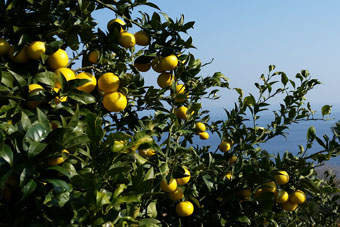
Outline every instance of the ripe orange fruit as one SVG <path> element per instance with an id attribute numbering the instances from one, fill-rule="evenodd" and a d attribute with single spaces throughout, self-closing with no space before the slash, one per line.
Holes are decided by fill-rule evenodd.
<path id="1" fill-rule="evenodd" d="M 113 73 L 109 72 L 102 74 L 98 80 L 98 88 L 106 94 L 109 93 L 117 91 L 119 87 L 120 81 L 119 77 Z"/>
<path id="2" fill-rule="evenodd" d="M 165 180 L 167 179 L 163 179 L 160 184 L 160 188 L 165 192 L 172 192 L 176 190 L 177 186 L 177 181 L 175 179 L 171 179 L 169 182 L 169 183 Z"/>
<path id="3" fill-rule="evenodd" d="M 79 89 L 77 90 L 83 91 L 87 93 L 91 93 L 95 88 L 97 84 L 97 80 L 96 80 L 95 76 L 87 72 L 82 72 L 76 75 L 76 79 L 86 79 L 90 80 L 90 81 L 76 88 Z"/>
<path id="4" fill-rule="evenodd" d="M 59 49 L 58 50 L 49 56 L 47 60 L 47 64 L 51 67 L 50 68 L 54 70 L 59 68 L 63 68 L 67 66 L 69 59 L 67 54 L 65 50 Z"/>
<path id="5" fill-rule="evenodd" d="M 301 190 L 297 190 L 295 191 L 289 195 L 289 199 L 292 203 L 301 204 L 305 202 L 306 201 L 306 197 L 305 193 Z"/>
<path id="6" fill-rule="evenodd" d="M 173 74 L 166 72 L 161 73 L 158 77 L 157 80 L 158 85 L 162 88 L 165 88 L 171 86 L 173 81 L 174 81 L 174 75 L 171 75 Z"/>
<path id="7" fill-rule="evenodd" d="M 176 87 L 176 96 L 185 94 L 185 85 L 183 84 L 177 84 Z M 185 100 L 185 98 L 178 98 L 176 97 L 175 100 L 175 102 L 184 102 Z"/>
<path id="8" fill-rule="evenodd" d="M 1 38 L 0 39 L 0 56 L 3 56 L 8 54 L 10 46 L 9 44 L 5 39 Z"/>
<path id="9" fill-rule="evenodd" d="M 248 199 L 251 195 L 251 190 L 248 188 L 244 189 L 243 189 L 238 192 L 238 195 L 243 199 Z"/>
<path id="10" fill-rule="evenodd" d="M 122 111 L 126 108 L 127 104 L 127 100 L 126 96 L 119 92 L 111 92 L 113 93 L 106 94 L 104 97 L 102 102 L 104 107 L 107 111 L 114 112 L 118 112 Z"/>
<path id="11" fill-rule="evenodd" d="M 8 53 L 9 57 L 14 63 L 21 64 L 27 63 L 29 60 L 29 59 L 26 53 L 26 49 L 27 47 L 25 46 L 21 49 L 19 53 L 15 56 L 14 55 L 15 50 L 13 46 L 10 46 L 9 49 Z"/>
<path id="12" fill-rule="evenodd" d="M 56 103 L 57 104 L 61 102 L 66 102 L 68 98 L 67 96 L 56 96 L 58 97 L 54 97 L 56 98 L 54 99 Z M 58 93 L 60 89 L 61 88 L 55 88 L 57 87 L 53 88 L 54 92 Z"/>
<path id="13" fill-rule="evenodd" d="M 41 85 L 37 84 L 29 84 L 28 87 L 28 92 L 29 94 L 34 92 L 43 91 L 44 89 Z M 31 109 L 33 109 L 37 107 L 43 103 L 39 101 L 27 101 L 26 105 Z"/>
<path id="14" fill-rule="evenodd" d="M 41 55 L 41 54 L 45 54 L 46 48 L 45 43 L 41 41 L 35 41 L 31 43 L 30 43 L 28 47 L 26 48 L 26 52 L 27 56 L 31 59 L 36 60 L 40 59 Z"/>
<path id="15" fill-rule="evenodd" d="M 289 176 L 287 172 L 285 171 L 278 171 L 278 175 L 277 173 L 274 177 L 276 181 L 276 182 L 278 185 L 282 185 L 287 184 L 289 180 Z"/>
<path id="16" fill-rule="evenodd" d="M 290 212 L 294 211 L 298 206 L 299 205 L 295 203 L 290 201 L 289 199 L 287 202 L 281 204 L 282 209 Z"/>
<path id="17" fill-rule="evenodd" d="M 176 178 L 177 184 L 180 185 L 184 185 L 188 183 L 191 177 L 190 171 L 186 168 L 183 168 L 185 172 L 184 174 L 185 176 L 181 178 Z"/>
<path id="18" fill-rule="evenodd" d="M 194 208 L 193 204 L 189 201 L 185 201 L 178 203 L 176 206 L 176 212 L 178 216 L 189 216 L 193 213 L 194 209 Z"/>
<path id="19" fill-rule="evenodd" d="M 58 165 L 64 162 L 67 158 L 63 159 L 65 158 L 62 156 L 58 157 L 50 158 L 47 162 L 48 165 L 53 166 Z M 67 156 L 69 155 L 69 152 L 65 149 L 61 151 L 63 152 L 62 153 Z"/>
<path id="20" fill-rule="evenodd" d="M 229 161 L 229 164 L 231 164 L 235 163 L 238 158 L 236 155 L 232 155 L 232 156 Z"/>
<path id="21" fill-rule="evenodd" d="M 197 122 L 196 124 L 195 122 L 195 128 L 198 130 L 196 131 L 203 132 L 207 129 L 206 128 L 205 124 L 201 122 Z"/>
<path id="22" fill-rule="evenodd" d="M 172 54 L 168 56 L 162 58 L 161 63 L 162 68 L 166 71 L 170 71 L 175 69 L 176 68 L 178 64 L 178 60 L 176 56 L 177 55 Z"/>
<path id="23" fill-rule="evenodd" d="M 271 182 L 267 182 L 263 184 L 262 184 L 261 188 L 262 187 L 263 192 L 271 192 L 275 193 L 276 189 L 277 189 L 276 185 L 274 181 L 269 181 Z"/>
<path id="24" fill-rule="evenodd" d="M 124 21 L 118 18 L 114 19 L 113 19 L 109 21 L 107 25 L 107 29 L 110 30 L 111 25 L 113 25 L 115 23 L 119 24 L 121 28 L 120 31 L 121 32 L 125 31 L 124 30 L 123 28 L 126 24 Z"/>
<path id="25" fill-rule="evenodd" d="M 161 65 L 161 58 L 159 57 L 155 57 L 151 62 L 152 69 L 156 72 L 161 73 L 163 73 L 165 71 Z"/>
<path id="26" fill-rule="evenodd" d="M 138 150 L 138 153 L 143 157 L 150 157 L 154 155 L 155 155 L 155 150 L 150 148 L 148 149 L 146 149 Z"/>
<path id="27" fill-rule="evenodd" d="M 98 50 L 94 50 L 90 52 L 88 56 L 88 61 L 93 64 L 97 64 L 100 56 L 100 52 Z"/>
<path id="28" fill-rule="evenodd" d="M 275 191 L 275 201 L 278 203 L 284 203 L 288 201 L 289 200 L 289 196 L 288 192 L 282 189 L 278 189 L 280 190 Z"/>
<path id="29" fill-rule="evenodd" d="M 173 200 L 179 200 L 183 198 L 184 197 L 183 190 L 182 188 L 178 187 L 177 187 L 175 191 L 171 192 L 169 192 L 169 195 L 168 193 L 170 199 Z"/>
<path id="30" fill-rule="evenodd" d="M 207 132 L 200 132 L 198 133 L 200 137 L 200 139 L 205 140 L 209 139 L 209 133 Z"/>
<path id="31" fill-rule="evenodd" d="M 147 72 L 151 67 L 151 62 L 147 63 L 136 63 L 135 61 L 134 65 L 137 69 L 138 71 L 143 72 Z"/>
<path id="32" fill-rule="evenodd" d="M 134 34 L 134 35 L 136 39 L 136 44 L 140 45 L 141 46 L 147 46 L 149 43 L 150 39 L 148 33 L 144 31 L 139 31 Z"/>
<path id="33" fill-rule="evenodd" d="M 179 107 L 179 108 L 175 110 L 175 114 L 177 117 L 177 118 L 185 120 L 189 119 L 188 118 L 187 112 L 188 108 L 184 106 L 183 106 Z"/>
<path id="34" fill-rule="evenodd" d="M 219 145 L 218 147 L 221 152 L 225 152 L 224 153 L 229 151 L 231 147 L 231 144 L 230 143 L 226 141 L 222 141 Z"/>
<path id="35" fill-rule="evenodd" d="M 76 76 L 73 70 L 68 68 L 59 68 L 54 71 L 57 76 L 57 79 L 59 76 L 59 79 L 62 74 L 66 80 L 67 81 L 68 81 L 72 80 L 76 78 Z M 61 85 L 58 79 L 56 80 L 55 81 L 55 88 L 61 88 Z"/>
<path id="36" fill-rule="evenodd" d="M 231 180 L 232 180 L 232 172 L 229 172 L 225 174 L 226 179 Z"/>
<path id="37" fill-rule="evenodd" d="M 263 189 L 262 188 L 258 188 L 260 189 L 257 189 L 254 195 L 255 198 L 259 198 L 263 193 Z"/>
<path id="38" fill-rule="evenodd" d="M 123 31 L 125 32 L 121 32 L 119 39 L 119 41 L 118 39 L 120 45 L 126 48 L 130 48 L 134 46 L 135 46 L 136 42 L 136 40 L 133 34 Z"/>

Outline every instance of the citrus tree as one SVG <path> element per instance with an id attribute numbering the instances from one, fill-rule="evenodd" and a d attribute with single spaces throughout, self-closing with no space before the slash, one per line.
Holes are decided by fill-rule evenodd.
<path id="1" fill-rule="evenodd" d="M 305 100 L 306 94 L 321 82 L 312 78 L 307 70 L 303 70 L 291 79 L 283 72 L 275 71 L 275 66 L 270 65 L 268 75 L 261 75 L 259 83 L 255 83 L 258 93 L 245 96 L 241 88 L 230 89 L 228 79 L 220 71 L 207 76 L 200 75 L 202 64 L 189 50 L 195 46 L 187 31 L 193 28 L 195 22 L 184 22 L 184 16 L 173 20 L 154 4 L 145 0 L 77 0 L 0 0 L 0 103 L 0 190 L 0 222 L 2 226 L 301 226 L 336 225 L 339 211 L 339 191 L 335 176 L 326 172 L 325 178 L 319 179 L 314 168 L 325 164 L 331 157 L 339 156 L 339 143 L 340 125 L 334 126 L 332 138 L 318 136 L 314 127 L 308 129 L 306 146 L 301 146 L 298 152 L 273 155 L 261 148 L 262 144 L 275 137 L 284 135 L 288 132 L 290 124 L 313 118 L 314 112 Z M 225 120 L 211 121 L 209 111 L 202 108 L 202 99 L 216 100 L 220 89 L 239 93 L 233 109 L 225 109 Z M 280 108 L 273 112 L 273 120 L 266 125 L 258 125 L 257 121 L 268 107 L 272 98 L 279 95 L 283 98 Z M 113 18 L 108 18 L 106 30 L 99 29 L 92 13 L 104 9 L 110 10 Z M 195 137 L 209 141 L 209 132 L 218 135 L 221 143 L 202 146 L 193 142 Z M 140 11 L 139 16 L 131 16 L 141 7 L 149 7 L 155 11 L 150 14 Z M 316 141 L 324 149 L 316 153 L 308 152 Z M 146 84 L 143 77 L 147 74 L 154 77 L 155 84 Z M 332 106 L 326 105 L 322 108 L 322 115 L 329 115 Z M 137 33 L 131 34 L 131 29 L 137 29 Z"/>

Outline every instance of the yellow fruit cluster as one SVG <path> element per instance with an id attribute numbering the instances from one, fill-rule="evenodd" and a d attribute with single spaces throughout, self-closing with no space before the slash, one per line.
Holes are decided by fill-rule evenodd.
<path id="1" fill-rule="evenodd" d="M 197 133 L 200 137 L 200 139 L 205 140 L 209 139 L 209 134 L 210 133 L 206 132 L 206 128 L 205 124 L 201 122 L 197 122 L 196 124 L 195 122 L 195 128 L 197 132 Z"/>
<path id="2" fill-rule="evenodd" d="M 183 177 L 174 179 L 174 178 L 170 179 L 169 183 L 168 181 L 164 179 L 161 181 L 160 186 L 161 190 L 165 191 L 163 192 L 168 192 L 168 195 L 170 199 L 175 201 L 180 200 L 184 198 L 184 192 L 182 187 L 178 187 L 178 185 L 182 186 L 188 183 L 191 177 L 191 173 L 190 172 L 187 168 L 183 168 L 185 172 Z M 194 209 L 193 204 L 189 201 L 180 201 L 176 206 L 176 212 L 178 216 L 189 216 L 193 213 Z"/>

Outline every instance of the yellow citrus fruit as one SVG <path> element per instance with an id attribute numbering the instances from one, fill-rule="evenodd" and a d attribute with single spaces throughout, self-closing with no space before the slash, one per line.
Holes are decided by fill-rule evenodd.
<path id="1" fill-rule="evenodd" d="M 66 97 L 68 96 L 60 96 L 62 97 L 58 96 L 56 97 L 55 98 L 56 105 L 57 104 L 61 102 L 66 102 L 68 98 Z M 61 88 L 55 88 L 57 87 L 53 88 L 54 92 L 58 93 L 60 89 Z"/>
<path id="2" fill-rule="evenodd" d="M 285 171 L 278 171 L 278 175 L 277 173 L 274 177 L 276 181 L 276 182 L 278 185 L 282 185 L 287 184 L 289 180 L 289 176 L 287 172 Z"/>
<path id="3" fill-rule="evenodd" d="M 176 212 L 178 216 L 183 216 L 181 217 L 189 216 L 194 212 L 194 208 L 193 204 L 189 201 L 185 201 L 178 203 L 176 206 Z"/>
<path id="4" fill-rule="evenodd" d="M 206 128 L 205 124 L 201 122 L 197 122 L 196 124 L 195 122 L 195 128 L 198 130 L 196 131 L 203 132 L 207 129 Z"/>
<path id="5" fill-rule="evenodd" d="M 178 60 L 176 56 L 177 55 L 172 54 L 168 56 L 162 58 L 161 63 L 162 68 L 166 71 L 170 71 L 175 69 L 176 68 L 178 64 Z"/>
<path id="6" fill-rule="evenodd" d="M 171 179 L 169 182 L 169 183 L 164 179 L 163 179 L 160 184 L 161 191 L 162 189 L 165 192 L 172 192 L 176 190 L 177 186 L 177 181 L 175 179 Z"/>
<path id="7" fill-rule="evenodd" d="M 218 147 L 221 152 L 228 152 L 230 150 L 231 146 L 231 145 L 230 143 L 226 141 L 222 141 L 219 145 Z"/>
<path id="8" fill-rule="evenodd" d="M 161 58 L 159 57 L 155 57 L 151 62 L 152 69 L 156 72 L 161 73 L 163 73 L 165 71 L 161 65 Z"/>
<path id="9" fill-rule="evenodd" d="M 121 27 L 120 32 L 123 32 L 124 30 L 123 28 L 126 24 L 124 21 L 118 18 L 114 19 L 113 19 L 109 21 L 107 25 L 107 27 L 108 31 L 113 23 L 118 23 Z"/>
<path id="10" fill-rule="evenodd" d="M 184 185 L 188 183 L 191 177 L 190 171 L 186 168 L 182 168 L 185 170 L 184 176 L 185 175 L 184 177 L 180 178 L 176 178 L 177 184 L 180 185 Z"/>
<path id="11" fill-rule="evenodd" d="M 8 54 L 10 46 L 9 44 L 5 39 L 1 38 L 0 39 L 0 56 L 3 56 Z"/>
<path id="12" fill-rule="evenodd" d="M 151 67 L 151 62 L 147 63 L 136 63 L 135 61 L 134 65 L 137 69 L 138 71 L 143 72 L 147 72 Z"/>
<path id="13" fill-rule="evenodd" d="M 177 95 L 181 95 L 185 94 L 185 85 L 183 84 L 177 84 L 176 87 L 176 97 Z M 185 98 L 175 98 L 175 102 L 184 102 L 185 100 Z"/>
<path id="14" fill-rule="evenodd" d="M 275 193 L 276 189 L 277 189 L 276 185 L 274 181 L 269 181 L 271 182 L 267 182 L 262 185 L 262 188 L 263 192 L 271 192 Z"/>
<path id="15" fill-rule="evenodd" d="M 177 187 L 175 191 L 171 192 L 169 192 L 169 195 L 168 193 L 170 199 L 173 200 L 179 200 L 183 198 L 184 197 L 183 190 L 182 188 L 178 187 Z"/>
<path id="16" fill-rule="evenodd" d="M 37 91 L 44 90 L 44 89 L 41 85 L 37 84 L 31 84 L 29 85 L 28 86 L 28 92 L 31 93 Z"/>
<path id="17" fill-rule="evenodd" d="M 122 150 L 123 150 L 124 146 L 125 146 L 125 142 L 124 141 L 120 141 L 116 140 L 116 142 L 115 140 L 112 147 L 112 151 L 114 152 L 118 152 Z"/>
<path id="18" fill-rule="evenodd" d="M 126 48 L 130 48 L 134 46 L 135 46 L 136 42 L 136 40 L 133 34 L 123 31 L 125 32 L 121 32 L 119 39 L 119 44 L 124 47 Z"/>
<path id="19" fill-rule="evenodd" d="M 290 201 L 289 199 L 287 202 L 281 204 L 282 209 L 290 212 L 294 211 L 298 206 L 299 205 L 295 203 Z"/>
<path id="20" fill-rule="evenodd" d="M 154 155 L 155 155 L 155 150 L 150 148 L 148 149 L 146 149 L 138 150 L 138 153 L 143 157 L 150 157 Z"/>
<path id="21" fill-rule="evenodd" d="M 136 44 L 140 45 L 141 46 L 147 46 L 149 43 L 150 39 L 148 34 L 146 33 L 148 32 L 143 31 L 139 31 L 134 34 L 134 35 L 136 39 Z"/>
<path id="22" fill-rule="evenodd" d="M 186 120 L 188 119 L 188 115 L 187 114 L 188 108 L 184 106 L 183 106 L 179 107 L 179 108 L 175 110 L 175 114 L 177 117 L 177 118 L 181 119 Z"/>
<path id="23" fill-rule="evenodd" d="M 225 179 L 232 180 L 232 172 L 228 172 L 228 174 L 227 172 L 225 176 L 227 178 Z"/>
<path id="24" fill-rule="evenodd" d="M 53 166 L 58 165 L 64 162 L 67 159 L 63 159 L 65 158 L 61 156 L 59 157 L 50 158 L 47 162 L 48 165 Z M 65 149 L 61 152 L 67 155 L 68 157 L 69 153 L 66 149 Z"/>
<path id="25" fill-rule="evenodd" d="M 294 191 L 294 192 L 290 194 L 289 199 L 292 203 L 301 204 L 305 202 L 306 201 L 306 197 L 305 193 L 301 190 L 298 190 Z"/>
<path id="26" fill-rule="evenodd" d="M 238 158 L 236 155 L 232 155 L 232 156 L 229 161 L 229 164 L 232 164 L 236 162 Z"/>
<path id="27" fill-rule="evenodd" d="M 120 81 L 118 76 L 110 72 L 102 74 L 98 80 L 98 88 L 106 94 L 109 93 L 117 91 L 119 87 Z"/>
<path id="28" fill-rule="evenodd" d="M 200 137 L 200 139 L 205 140 L 209 139 L 209 133 L 207 132 L 200 132 L 198 133 Z"/>
<path id="29" fill-rule="evenodd" d="M 248 199 L 251 195 L 251 190 L 247 188 L 245 189 L 240 190 L 238 194 L 241 198 L 246 199 Z"/>
<path id="30" fill-rule="evenodd" d="M 71 80 L 76 79 L 76 76 L 73 70 L 68 68 L 59 68 L 54 71 L 57 76 L 57 79 L 59 76 L 59 79 L 62 74 L 66 80 L 66 81 L 70 81 Z M 56 80 L 55 81 L 55 88 L 61 88 L 61 85 L 58 79 Z"/>
<path id="31" fill-rule="evenodd" d="M 16 63 L 21 64 L 27 63 L 29 59 L 26 53 L 26 49 L 27 47 L 25 46 L 21 49 L 19 53 L 15 56 L 14 55 L 15 50 L 13 46 L 11 46 L 10 48 L 9 46 L 9 51 L 8 53 L 9 57 L 12 61 Z"/>
<path id="32" fill-rule="evenodd" d="M 59 49 L 58 50 L 49 56 L 47 60 L 47 64 L 51 67 L 50 68 L 54 70 L 59 68 L 63 68 L 67 66 L 68 64 L 69 59 L 68 55 L 65 50 Z"/>
<path id="33" fill-rule="evenodd" d="M 158 77 L 157 81 L 158 85 L 162 88 L 165 88 L 171 86 L 174 80 L 174 75 L 171 75 L 173 74 L 166 72 L 161 73 Z"/>
<path id="34" fill-rule="evenodd" d="M 29 58 L 35 60 L 36 60 L 40 59 L 41 55 L 41 54 L 45 54 L 46 48 L 46 46 L 44 42 L 40 41 L 35 41 L 31 43 L 30 43 L 26 49 L 26 53 Z"/>
<path id="35" fill-rule="evenodd" d="M 97 84 L 97 80 L 96 80 L 95 76 L 87 72 L 82 72 L 76 75 L 76 79 L 86 79 L 90 80 L 90 81 L 76 88 L 79 89 L 77 90 L 83 91 L 87 93 L 91 93 L 95 88 Z"/>
<path id="36" fill-rule="evenodd" d="M 103 105 L 106 110 L 112 112 L 118 112 L 122 111 L 126 108 L 127 104 L 127 100 L 126 96 L 119 92 L 111 92 L 113 93 L 106 94 L 103 99 Z"/>
<path id="37" fill-rule="evenodd" d="M 275 201 L 278 203 L 284 203 L 288 201 L 289 197 L 289 196 L 288 192 L 282 189 L 278 189 L 280 190 L 276 190 L 275 195 Z"/>
<path id="38" fill-rule="evenodd" d="M 258 188 L 260 189 L 257 189 L 254 195 L 255 198 L 259 198 L 263 193 L 263 189 L 262 188 Z"/>
<path id="39" fill-rule="evenodd" d="M 88 61 L 93 64 L 99 63 L 98 62 L 100 56 L 100 52 L 98 50 L 94 50 L 90 52 L 88 56 Z"/>

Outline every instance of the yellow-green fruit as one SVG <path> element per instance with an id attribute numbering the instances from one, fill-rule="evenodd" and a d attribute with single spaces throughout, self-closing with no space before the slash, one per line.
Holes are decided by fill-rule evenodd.
<path id="1" fill-rule="evenodd" d="M 146 149 L 138 150 L 139 154 L 143 157 L 150 157 L 154 155 L 155 155 L 155 150 L 150 148 Z"/>
<path id="2" fill-rule="evenodd" d="M 179 200 L 183 198 L 184 197 L 183 190 L 182 188 L 178 187 L 177 187 L 175 191 L 171 192 L 169 192 L 169 198 L 172 200 Z"/>
<path id="3" fill-rule="evenodd" d="M 158 85 L 162 88 L 166 88 L 171 86 L 174 80 L 174 75 L 170 74 L 172 73 L 165 72 L 163 73 L 161 73 L 158 77 L 157 81 Z"/>
<path id="4" fill-rule="evenodd" d="M 164 179 L 163 179 L 160 184 L 161 191 L 162 189 L 165 192 L 172 192 L 176 190 L 177 186 L 177 181 L 175 179 L 171 179 L 169 182 L 169 183 Z"/>
<path id="5" fill-rule="evenodd" d="M 55 70 L 55 75 L 56 73 L 57 77 L 55 81 L 55 88 L 59 88 L 59 89 L 61 88 L 60 79 L 57 78 L 61 78 L 61 75 L 63 75 L 66 81 L 70 81 L 71 80 L 76 79 L 76 76 L 73 70 L 68 68 L 59 68 Z"/>
<path id="6" fill-rule="evenodd" d="M 45 54 L 46 48 L 46 46 L 44 42 L 40 41 L 35 41 L 31 43 L 30 44 L 26 49 L 26 52 L 27 56 L 31 59 L 36 60 L 40 59 L 41 55 L 41 54 Z"/>
<path id="7" fill-rule="evenodd" d="M 290 201 L 289 199 L 287 202 L 281 204 L 282 209 L 290 212 L 294 211 L 298 206 L 299 205 L 295 203 Z"/>
<path id="8" fill-rule="evenodd" d="M 278 185 L 282 185 L 287 184 L 289 180 L 289 176 L 287 172 L 285 171 L 278 171 L 278 175 L 277 173 L 274 177 L 276 181 L 276 182 Z"/>
<path id="9" fill-rule="evenodd" d="M 159 57 L 155 57 L 151 62 L 152 69 L 156 72 L 161 73 L 163 73 L 165 71 L 161 65 L 161 58 Z"/>
<path id="10" fill-rule="evenodd" d="M 186 120 L 188 119 L 187 112 L 188 108 L 184 106 L 179 107 L 177 110 L 176 108 L 175 114 L 177 117 L 177 118 L 181 119 Z"/>
<path id="11" fill-rule="evenodd" d="M 178 216 L 183 216 L 181 217 L 190 216 L 194 211 L 194 207 L 192 203 L 188 201 L 184 201 L 179 203 L 176 205 L 176 212 Z"/>
<path id="12" fill-rule="evenodd" d="M 257 189 L 254 195 L 255 198 L 259 198 L 263 193 L 263 189 L 262 188 L 258 188 L 260 189 Z"/>
<path id="13" fill-rule="evenodd" d="M 200 132 L 198 133 L 200 137 L 200 139 L 205 140 L 209 139 L 209 133 L 207 132 Z"/>
<path id="14" fill-rule="evenodd" d="M 119 92 L 111 92 L 113 93 L 106 94 L 103 99 L 103 105 L 106 110 L 110 112 L 118 112 L 122 111 L 126 108 L 127 104 L 127 100 L 126 96 Z"/>
<path id="15" fill-rule="evenodd" d="M 47 60 L 47 64 L 51 67 L 50 68 L 54 70 L 59 68 L 63 68 L 67 66 L 68 64 L 69 59 L 67 54 L 65 50 L 59 49 L 58 50 L 49 56 Z"/>
<path id="16" fill-rule="evenodd" d="M 305 202 L 306 201 L 306 197 L 305 193 L 301 190 L 298 190 L 294 191 L 294 192 L 290 194 L 289 199 L 292 202 L 297 204 L 301 204 Z"/>
<path id="17" fill-rule="evenodd" d="M 142 46 L 147 46 L 149 43 L 150 39 L 148 34 L 144 31 L 139 31 L 134 34 L 136 40 L 136 44 Z"/>
<path id="18" fill-rule="evenodd" d="M 9 57 L 11 60 L 12 61 L 18 64 L 22 64 L 27 63 L 29 59 L 26 53 L 26 48 L 27 48 L 25 45 L 15 57 L 14 54 L 15 51 L 13 46 L 11 46 L 10 48 L 9 46 L 9 51 L 8 53 Z"/>
<path id="19" fill-rule="evenodd" d="M 105 94 L 114 92 L 118 90 L 120 82 L 120 80 L 118 76 L 110 72 L 102 74 L 98 80 L 98 88 L 105 93 Z"/>
<path id="20" fill-rule="evenodd" d="M 108 31 L 110 28 L 112 24 L 113 26 L 113 23 L 118 23 L 121 27 L 120 32 L 123 32 L 124 31 L 123 26 L 127 25 L 126 24 L 124 21 L 118 18 L 114 19 L 113 19 L 108 22 L 107 27 Z"/>
<path id="21" fill-rule="evenodd" d="M 275 194 L 275 201 L 278 203 L 284 203 L 288 201 L 289 200 L 289 196 L 288 192 L 282 189 L 280 189 L 276 191 Z"/>
<path id="22" fill-rule="evenodd" d="M 65 157 L 65 159 L 61 156 L 62 157 L 58 157 L 50 158 L 47 162 L 48 165 L 53 166 L 58 165 L 62 163 L 67 159 Z M 65 155 L 69 155 L 69 152 L 65 149 L 61 152 L 64 153 Z"/>
<path id="23" fill-rule="evenodd" d="M 10 46 L 9 44 L 5 39 L 1 38 L 0 39 L 0 56 L 4 56 L 8 54 Z"/>
<path id="24" fill-rule="evenodd" d="M 178 64 L 178 60 L 176 56 L 177 55 L 172 54 L 168 56 L 162 58 L 161 63 L 162 68 L 166 71 L 170 71 L 175 69 L 176 68 Z"/>
<path id="25" fill-rule="evenodd" d="M 88 61 L 93 64 L 99 63 L 98 62 L 100 56 L 100 52 L 98 50 L 94 50 L 90 52 L 88 56 Z"/>
<path id="26" fill-rule="evenodd" d="M 87 93 L 91 93 L 95 88 L 97 84 L 97 80 L 96 80 L 95 76 L 87 72 L 83 72 L 76 75 L 76 79 L 85 79 L 90 80 L 90 81 L 76 88 L 79 89 L 77 90 L 83 91 Z"/>
<path id="27" fill-rule="evenodd" d="M 180 185 L 184 185 L 188 183 L 191 177 L 191 173 L 190 172 L 187 168 L 183 168 L 185 171 L 184 175 L 185 175 L 184 177 L 180 178 L 176 178 L 177 184 Z"/>
<path id="28" fill-rule="evenodd" d="M 262 186 L 263 193 L 264 192 L 271 192 L 275 193 L 276 189 L 277 189 L 276 185 L 274 181 L 269 181 L 271 182 L 264 183 Z"/>
<path id="29" fill-rule="evenodd" d="M 124 47 L 126 48 L 130 48 L 134 46 L 135 46 L 136 42 L 136 40 L 133 34 L 123 31 L 125 32 L 121 32 L 119 39 L 119 44 Z"/>
<path id="30" fill-rule="evenodd" d="M 232 156 L 229 160 L 229 164 L 232 164 L 236 162 L 238 158 L 236 155 L 232 155 Z"/>
<path id="31" fill-rule="evenodd" d="M 203 132 L 207 129 L 206 128 L 205 124 L 201 122 L 197 122 L 196 124 L 195 122 L 195 127 L 198 132 Z"/>
<path id="32" fill-rule="evenodd" d="M 122 151 L 125 145 L 124 141 L 114 141 L 112 148 L 113 153 L 114 152 L 117 152 Z"/>
<path id="33" fill-rule="evenodd" d="M 222 141 L 219 145 L 218 147 L 221 152 L 225 152 L 224 153 L 229 151 L 231 147 L 230 143 L 226 141 Z"/>

